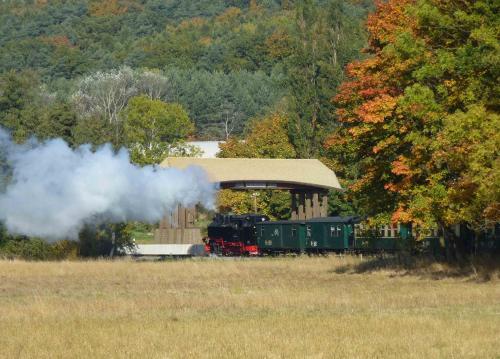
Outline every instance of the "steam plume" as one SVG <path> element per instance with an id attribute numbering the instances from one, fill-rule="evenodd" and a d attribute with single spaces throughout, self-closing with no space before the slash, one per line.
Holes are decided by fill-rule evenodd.
<path id="1" fill-rule="evenodd" d="M 9 232 L 55 240 L 65 238 L 76 238 L 85 223 L 100 221 L 120 222 L 125 221 L 135 221 L 154 222 L 160 220 L 166 212 L 171 210 L 177 205 L 190 206 L 200 203 L 207 207 L 213 206 L 214 186 L 208 182 L 206 175 L 200 168 L 190 167 L 185 170 L 156 168 L 150 166 L 141 168 L 130 163 L 128 151 L 122 149 L 115 155 L 110 145 L 105 145 L 93 153 L 87 144 L 73 150 L 61 139 L 39 142 L 32 140 L 24 145 L 14 144 L 7 133 L 0 128 L 0 152 L 4 153 L 8 162 L 12 169 L 12 177 L 0 197 L 0 221 L 4 222 Z"/>

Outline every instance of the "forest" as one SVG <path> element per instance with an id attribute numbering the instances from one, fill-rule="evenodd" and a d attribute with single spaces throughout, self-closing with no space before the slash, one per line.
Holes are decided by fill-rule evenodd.
<path id="1" fill-rule="evenodd" d="M 330 194 L 330 215 L 359 213 L 376 223 L 400 222 L 440 228 L 451 235 L 453 224 L 464 223 L 477 232 L 493 226 L 500 221 L 500 100 L 500 4 L 493 0 L 259 0 L 185 0 L 43 0 L 25 1 L 5 0 L 0 3 L 0 126 L 8 130 L 19 144 L 34 136 L 40 139 L 62 138 L 71 146 L 112 144 L 115 149 L 128 148 L 136 165 L 154 165 L 170 154 L 192 155 L 193 150 L 184 144 L 187 139 L 225 140 L 220 157 L 318 158 L 337 173 L 347 191 Z M 274 218 L 288 218 L 288 194 L 265 191 L 259 198 L 259 208 Z M 241 212 L 252 210 L 250 194 L 222 191 L 219 197 L 219 208 Z M 0 243 L 10 243 L 11 237 L 0 233 Z M 0 166 L 8 168 L 0 153 Z"/>
<path id="2" fill-rule="evenodd" d="M 322 97 L 319 106 L 325 115 L 332 111 L 327 102 L 342 79 L 343 67 L 357 56 L 365 41 L 365 35 L 361 25 L 370 7 L 370 1 L 362 2 L 329 1 L 297 3 L 274 1 L 147 1 L 66 1 L 4 2 L 0 4 L 0 71 L 3 75 L 3 87 L 12 81 L 27 84 L 26 88 L 18 90 L 19 94 L 37 96 L 26 101 L 30 103 L 41 102 L 45 105 L 64 104 L 75 111 L 83 100 L 80 95 L 109 86 L 126 84 L 124 103 L 131 97 L 145 93 L 144 85 L 159 87 L 159 92 L 148 96 L 162 101 L 178 103 L 187 111 L 196 128 L 192 135 L 200 139 L 224 139 L 232 135 L 241 135 L 249 119 L 256 118 L 276 110 L 292 110 L 292 98 L 299 98 L 308 79 L 305 73 L 315 67 L 317 83 L 310 91 Z M 107 141 L 105 128 L 73 137 L 77 143 L 95 141 Z M 7 128 L 27 132 L 23 136 L 34 134 L 44 136 L 44 131 L 34 128 L 26 130 L 12 124 Z M 101 84 L 92 89 L 85 87 L 85 81 L 93 82 L 97 78 Z M 304 40 L 316 48 L 313 54 L 301 45 Z M 12 104 L 2 103 L 2 112 L 9 111 Z M 94 122 L 104 114 L 92 114 Z"/>

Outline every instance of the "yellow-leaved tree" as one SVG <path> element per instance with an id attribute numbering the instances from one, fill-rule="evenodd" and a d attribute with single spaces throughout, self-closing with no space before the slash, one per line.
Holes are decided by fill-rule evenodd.
<path id="1" fill-rule="evenodd" d="M 231 138 L 225 143 L 220 145 L 219 157 L 224 158 L 295 158 L 296 154 L 288 136 L 287 127 L 288 120 L 285 115 L 278 113 L 274 113 L 264 118 L 250 123 L 249 130 L 244 140 L 240 140 L 235 138 Z M 252 212 L 256 211 L 267 215 L 274 219 L 287 219 L 290 215 L 290 194 L 282 191 L 262 190 L 250 192 L 227 190 L 219 191 L 218 202 L 219 211 L 224 213 L 230 212 L 240 214 Z"/>

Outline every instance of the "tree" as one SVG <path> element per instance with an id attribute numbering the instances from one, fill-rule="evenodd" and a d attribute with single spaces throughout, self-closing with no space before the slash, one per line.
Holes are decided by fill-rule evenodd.
<path id="1" fill-rule="evenodd" d="M 111 124 L 118 127 L 121 122 L 119 116 L 120 112 L 125 108 L 129 100 L 139 92 L 136 86 L 136 77 L 134 71 L 126 66 L 122 68 L 105 73 L 106 72 L 97 72 L 82 79 L 78 84 L 78 90 L 73 94 L 72 99 L 79 113 L 84 117 L 98 116 L 102 117 Z"/>
<path id="2" fill-rule="evenodd" d="M 275 113 L 261 120 L 255 121 L 249 125 L 250 131 L 243 143 L 234 137 L 229 139 L 227 142 L 220 145 L 220 150 L 219 157 L 227 158 L 234 157 L 261 158 L 295 158 L 296 154 L 288 136 L 287 128 L 288 120 L 283 114 Z"/>
<path id="3" fill-rule="evenodd" d="M 171 147 L 185 138 L 194 131 L 194 125 L 190 120 L 187 113 L 181 105 L 165 103 L 159 100 L 152 100 L 145 96 L 139 96 L 131 99 L 127 107 L 123 112 L 123 116 L 125 123 L 124 127 L 127 145 L 131 150 L 131 157 L 134 162 L 142 165 L 159 163 L 167 156 Z"/>
<path id="4" fill-rule="evenodd" d="M 289 193 L 275 190 L 260 190 L 252 192 L 232 190 L 221 190 L 218 194 L 217 201 L 218 211 L 221 213 L 230 213 L 239 214 L 254 213 L 256 208 L 257 213 L 265 214 L 274 220 L 289 219 L 291 214 L 290 203 L 291 199 Z"/>
<path id="5" fill-rule="evenodd" d="M 336 129 L 325 144 L 340 163 L 347 165 L 354 164 L 351 171 L 353 183 L 351 188 L 369 215 L 380 213 L 396 222 L 413 222 L 419 224 L 438 224 L 449 234 L 449 225 L 467 221 L 471 227 L 480 228 L 479 223 L 498 221 L 498 192 L 494 191 L 488 181 L 498 181 L 498 146 L 498 134 L 491 130 L 498 123 L 498 60 L 500 52 L 497 21 L 498 5 L 490 1 L 477 1 L 472 4 L 466 1 L 416 0 L 393 1 L 377 3 L 377 11 L 369 17 L 367 24 L 370 35 L 367 51 L 373 57 L 348 65 L 349 81 L 343 83 L 335 102 L 339 108 L 337 112 L 342 126 Z M 463 160 L 456 157 L 456 150 L 463 155 Z"/>
<path id="6" fill-rule="evenodd" d="M 235 138 L 230 138 L 227 142 L 220 145 L 219 157 L 228 158 L 242 157 L 251 158 L 294 158 L 296 154 L 288 136 L 287 128 L 288 120 L 283 114 L 275 113 L 258 121 L 254 121 L 250 126 L 250 131 L 243 142 Z M 218 204 L 220 211 L 227 212 L 231 210 L 238 214 L 253 212 L 255 203 L 259 212 L 267 215 L 274 219 L 286 219 L 290 217 L 290 203 L 291 199 L 290 194 L 282 191 L 261 190 L 253 193 L 228 190 L 219 191 Z"/>
<path id="7" fill-rule="evenodd" d="M 73 131 L 77 121 L 76 115 L 68 104 L 62 100 L 57 100 L 53 94 L 47 91 L 46 87 L 39 83 L 36 73 L 28 72 L 17 73 L 12 71 L 0 77 L 0 126 L 4 127 L 9 130 L 16 141 L 22 142 L 32 136 L 42 139 L 61 137 L 72 146 L 74 144 Z"/>
<path id="8" fill-rule="evenodd" d="M 76 146 L 74 135 L 75 127 L 78 125 L 77 116 L 69 104 L 61 102 L 57 102 L 50 106 L 47 110 L 40 114 L 40 124 L 37 129 L 36 134 L 38 138 L 42 140 L 52 138 L 60 138 L 67 142 L 71 146 Z"/>
<path id="9" fill-rule="evenodd" d="M 139 93 L 146 95 L 153 100 L 167 100 L 169 97 L 169 92 L 171 91 L 171 87 L 168 78 L 159 71 L 143 70 L 138 73 L 137 78 L 137 88 Z"/>
<path id="10" fill-rule="evenodd" d="M 86 77 L 79 81 L 77 90 L 72 97 L 72 101 L 82 120 L 93 118 L 94 121 L 100 118 L 105 122 L 101 127 L 110 127 L 113 129 L 111 141 L 118 148 L 122 143 L 123 119 L 119 116 L 128 103 L 131 98 L 137 95 L 144 95 L 153 100 L 165 100 L 168 96 L 170 88 L 168 79 L 158 71 L 142 70 L 133 70 L 127 66 L 122 68 L 105 72 L 97 72 Z"/>
<path id="11" fill-rule="evenodd" d="M 285 94 L 280 87 L 279 79 L 261 72 L 252 73 L 247 71 L 240 71 L 227 74 L 219 72 L 197 71 L 185 71 L 173 68 L 167 70 L 165 74 L 171 89 L 166 101 L 181 103 L 188 111 L 196 123 L 198 137 L 217 139 L 224 139 L 230 135 L 241 135 L 248 119 L 263 115 Z"/>
<path id="12" fill-rule="evenodd" d="M 334 95 L 343 77 L 343 67 L 349 61 L 358 56 L 358 52 L 364 42 L 364 35 L 360 28 L 356 9 L 338 0 L 328 2 L 329 6 L 321 6 L 312 0 L 300 0 L 296 6 L 296 15 L 291 45 L 292 51 L 286 62 L 288 79 L 291 94 L 290 98 L 291 112 L 289 128 L 291 138 L 300 157 L 305 158 L 317 157 L 320 153 L 324 133 L 334 127 L 334 107 L 330 100 Z"/>
<path id="13" fill-rule="evenodd" d="M 106 143 L 113 143 L 114 140 L 115 130 L 112 125 L 98 117 L 89 117 L 85 118 L 79 118 L 73 132 L 75 145 L 90 144 L 95 147 L 100 146 Z M 123 140 L 119 141 L 118 145 L 123 145 Z"/>
<path id="14" fill-rule="evenodd" d="M 39 123 L 39 119 L 36 115 L 39 109 L 36 90 L 40 85 L 39 80 L 35 73 L 31 72 L 19 72 L 11 71 L 0 77 L 0 126 L 10 130 L 15 140 L 21 142 L 34 134 Z"/>
<path id="15" fill-rule="evenodd" d="M 500 125 L 500 115 L 487 110 L 483 105 L 472 105 L 466 112 L 458 111 L 444 119 L 443 128 L 436 139 L 432 160 L 438 173 L 432 177 L 428 186 L 417 187 L 410 207 L 413 212 L 421 211 L 423 216 L 429 211 L 425 207 L 443 211 L 439 216 L 443 218 L 445 223 L 467 223 L 474 228 L 482 230 L 495 225 L 500 218 L 500 136 L 498 132 Z M 448 179 L 444 187 L 441 178 Z"/>

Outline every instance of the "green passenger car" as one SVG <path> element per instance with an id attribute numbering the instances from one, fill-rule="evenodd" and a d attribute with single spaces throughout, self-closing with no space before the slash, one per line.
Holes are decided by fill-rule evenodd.
<path id="1" fill-rule="evenodd" d="M 394 226 L 394 229 L 384 231 L 383 229 L 371 228 L 362 232 L 357 232 L 356 235 L 354 247 L 355 251 L 362 252 L 385 252 L 392 253 L 408 247 L 411 236 L 411 227 L 401 223 L 398 230 Z"/>
<path id="2" fill-rule="evenodd" d="M 354 240 L 354 224 L 359 222 L 359 217 L 334 217 L 314 218 L 306 221 L 306 250 L 310 252 L 345 251 L 353 248 Z"/>
<path id="3" fill-rule="evenodd" d="M 354 248 L 356 251 L 365 252 L 394 252 L 401 249 L 407 240 L 399 237 L 364 237 L 356 236 Z"/>
<path id="4" fill-rule="evenodd" d="M 440 239 L 433 230 L 426 234 L 421 233 L 420 239 L 417 242 L 413 237 L 411 225 L 399 223 L 397 230 L 386 231 L 373 228 L 363 231 L 357 231 L 355 241 L 354 249 L 358 252 L 366 252 L 370 253 L 377 252 L 382 252 L 393 253 L 401 251 L 409 251 L 415 253 L 425 253 L 438 257 L 441 252 L 441 246 Z"/>
<path id="5" fill-rule="evenodd" d="M 262 254 L 269 253 L 300 253 L 304 251 L 306 246 L 305 227 L 305 221 L 275 221 L 273 222 L 264 222 L 256 224 L 257 242 L 259 249 Z"/>

